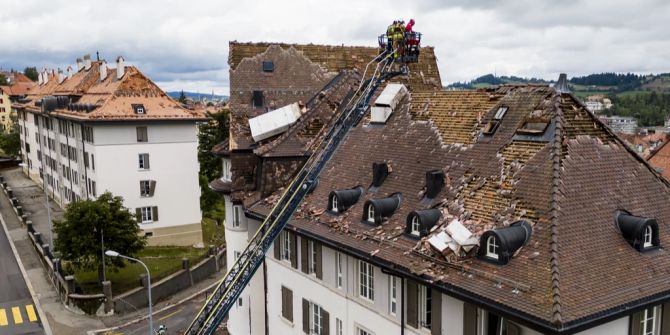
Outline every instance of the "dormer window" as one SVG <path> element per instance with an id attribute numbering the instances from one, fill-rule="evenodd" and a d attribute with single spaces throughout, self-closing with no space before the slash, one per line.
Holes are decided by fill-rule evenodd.
<path id="1" fill-rule="evenodd" d="M 132 108 L 133 108 L 135 114 L 145 114 L 145 106 L 144 108 L 143 104 L 132 104 Z"/>
<path id="2" fill-rule="evenodd" d="M 333 196 L 331 200 L 331 207 L 330 205 L 331 211 L 332 211 L 336 213 L 340 210 L 338 210 L 337 196 Z"/>
<path id="3" fill-rule="evenodd" d="M 357 202 L 363 193 L 363 188 L 359 186 L 351 189 L 337 190 L 333 191 L 329 194 L 327 210 L 333 213 L 341 213 L 346 211 L 346 210 Z"/>
<path id="4" fill-rule="evenodd" d="M 415 236 L 419 236 L 420 234 L 419 230 L 420 228 L 419 218 L 418 216 L 414 216 L 411 220 L 411 230 L 410 234 Z"/>
<path id="5" fill-rule="evenodd" d="M 639 251 L 642 252 L 655 249 L 660 246 L 659 233 L 659 227 L 657 222 L 655 219 L 645 217 L 635 216 L 624 210 L 620 210 L 615 213 L 615 222 L 624 239 L 634 248 Z"/>
<path id="6" fill-rule="evenodd" d="M 499 258 L 498 252 L 499 246 L 495 236 L 492 235 L 488 237 L 486 245 L 486 257 L 498 260 Z"/>
<path id="7" fill-rule="evenodd" d="M 374 224 L 375 222 L 375 213 L 374 206 L 370 205 L 368 206 L 367 215 L 367 221 Z"/>
<path id="8" fill-rule="evenodd" d="M 363 210 L 363 222 L 371 223 L 375 225 L 380 225 L 385 218 L 390 216 L 399 208 L 402 197 L 401 193 L 395 193 L 388 197 L 380 199 L 370 199 L 365 202 Z"/>

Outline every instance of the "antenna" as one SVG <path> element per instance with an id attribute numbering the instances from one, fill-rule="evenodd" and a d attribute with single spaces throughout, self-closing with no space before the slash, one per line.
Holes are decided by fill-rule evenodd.
<path id="1" fill-rule="evenodd" d="M 97 61 L 100 61 L 99 53 L 100 52 L 96 51 L 96 55 Z"/>

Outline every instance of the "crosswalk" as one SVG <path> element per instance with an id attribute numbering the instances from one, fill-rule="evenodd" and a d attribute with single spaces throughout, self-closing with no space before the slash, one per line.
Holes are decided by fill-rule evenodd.
<path id="1" fill-rule="evenodd" d="M 38 322 L 38 318 L 33 304 L 27 304 L 22 306 L 16 306 L 5 308 L 0 308 L 0 327 L 14 325 L 20 325 L 26 323 Z"/>

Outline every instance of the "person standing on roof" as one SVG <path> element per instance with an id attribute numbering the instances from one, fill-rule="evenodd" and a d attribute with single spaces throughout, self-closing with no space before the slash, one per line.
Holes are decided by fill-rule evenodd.
<path id="1" fill-rule="evenodd" d="M 413 30 L 413 25 L 414 27 L 415 21 L 411 18 L 405 28 L 406 45 L 411 46 L 420 44 Z"/>
<path id="2" fill-rule="evenodd" d="M 412 30 L 415 23 L 416 22 L 412 19 L 411 18 L 405 28 L 405 32 L 411 32 L 414 30 Z"/>
<path id="3" fill-rule="evenodd" d="M 387 49 L 389 52 L 393 50 L 393 40 L 395 29 L 395 28 L 397 25 L 398 24 L 397 21 L 393 21 L 393 23 L 387 27 L 387 33 L 386 31 L 387 41 Z"/>
<path id="4" fill-rule="evenodd" d="M 399 58 L 397 57 L 402 54 L 404 35 L 405 28 L 404 21 L 400 20 L 401 21 L 397 21 L 397 23 L 395 26 L 393 36 L 394 43 L 394 47 L 393 49 L 395 50 L 394 55 L 395 58 Z"/>

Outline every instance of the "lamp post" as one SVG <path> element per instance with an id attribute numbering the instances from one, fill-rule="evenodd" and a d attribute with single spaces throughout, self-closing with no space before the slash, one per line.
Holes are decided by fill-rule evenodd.
<path id="1" fill-rule="evenodd" d="M 53 249 L 54 251 L 53 238 L 53 230 L 52 223 L 50 206 L 49 201 L 49 197 L 47 191 L 47 185 L 45 175 L 46 175 L 45 170 L 43 167 L 43 173 L 42 177 L 43 181 L 43 189 L 45 197 L 47 214 L 48 218 L 49 230 L 49 245 L 52 251 Z M 19 166 L 24 167 L 29 167 L 24 163 L 20 163 Z M 41 149 L 41 144 L 40 147 Z"/>
<path id="2" fill-rule="evenodd" d="M 145 263 L 144 263 L 138 259 L 126 256 L 112 250 L 107 250 L 104 254 L 110 257 L 120 257 L 132 261 L 136 262 L 140 264 L 144 267 L 147 274 L 147 283 L 148 303 L 149 313 L 148 317 L 149 325 L 149 335 L 155 335 L 153 330 L 152 311 L 151 285 L 150 273 L 148 268 Z"/>

